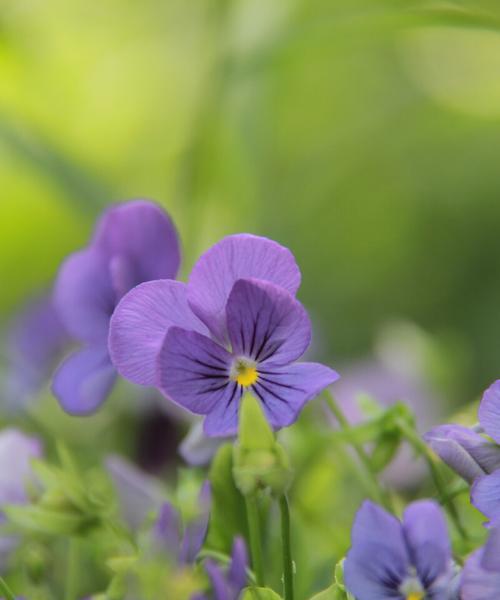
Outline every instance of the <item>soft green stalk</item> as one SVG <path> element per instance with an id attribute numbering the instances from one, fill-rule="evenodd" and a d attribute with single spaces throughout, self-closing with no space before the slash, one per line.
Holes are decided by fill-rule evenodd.
<path id="1" fill-rule="evenodd" d="M 69 542 L 67 562 L 67 567 L 65 589 L 65 600 L 77 600 L 78 586 L 78 578 L 80 566 L 79 563 L 79 541 L 75 538 L 71 538 Z"/>
<path id="2" fill-rule="evenodd" d="M 252 494 L 245 497 L 250 543 L 250 548 L 253 572 L 254 570 L 257 585 L 262 587 L 265 585 L 264 580 L 264 575 L 262 549 L 261 534 L 259 511 L 257 501 L 256 495 Z"/>
<path id="3" fill-rule="evenodd" d="M 16 600 L 16 598 L 14 594 L 4 580 L 0 577 L 0 592 L 5 598 L 5 600 Z"/>
<path id="4" fill-rule="evenodd" d="M 280 498 L 279 503 L 281 515 L 281 530 L 282 544 L 283 566 L 285 600 L 294 600 L 293 571 L 293 563 L 291 551 L 290 528 L 290 515 L 288 501 L 285 493 Z"/>
<path id="5" fill-rule="evenodd" d="M 370 461 L 369 457 L 365 451 L 363 445 L 352 441 L 352 446 L 362 466 L 366 476 L 360 474 L 359 476 L 363 483 L 366 483 L 369 492 L 374 500 L 388 509 L 392 510 L 390 499 L 386 491 L 382 487 Z M 327 390 L 325 395 L 327 404 L 329 408 L 337 420 L 342 429 L 346 429 L 351 426 L 331 392 Z"/>

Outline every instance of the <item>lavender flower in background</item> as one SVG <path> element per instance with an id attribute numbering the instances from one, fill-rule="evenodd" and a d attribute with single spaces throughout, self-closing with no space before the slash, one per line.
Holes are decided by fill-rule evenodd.
<path id="1" fill-rule="evenodd" d="M 7 348 L 7 358 L 8 362 L 4 395 L 6 404 L 13 410 L 18 410 L 27 404 L 33 395 L 37 393 L 49 378 L 56 363 L 69 341 L 68 335 L 61 321 L 55 308 L 51 297 L 45 296 L 29 304 L 16 316 L 11 325 L 8 333 Z"/>
<path id="2" fill-rule="evenodd" d="M 260 400 L 270 424 L 276 429 L 294 422 L 304 404 L 339 378 L 337 372 L 317 363 L 295 363 L 310 345 L 311 325 L 306 312 L 293 295 L 300 281 L 300 273 L 290 252 L 272 241 L 247 234 L 227 237 L 203 255 L 195 266 L 187 288 L 167 281 L 151 282 L 135 289 L 123 299 L 113 316 L 110 335 L 111 356 L 120 373 L 133 381 L 147 385 L 155 383 L 168 398 L 196 414 L 206 415 L 204 430 L 208 436 L 227 436 L 236 433 L 239 402 L 244 391 L 251 390 Z"/>
<path id="3" fill-rule="evenodd" d="M 491 529 L 488 540 L 485 545 L 470 556 L 464 566 L 461 585 L 461 600 L 497 600 L 499 596 L 500 584 L 500 527 L 496 526 Z"/>
<path id="4" fill-rule="evenodd" d="M 417 501 L 408 506 L 404 513 L 402 522 L 372 502 L 366 500 L 356 515 L 352 531 L 352 545 L 345 561 L 344 571 L 346 588 L 359 600 L 385 600 L 390 597 L 399 600 L 422 600 L 427 597 L 436 600 L 450 600 L 459 598 L 456 588 L 456 574 L 453 567 L 450 544 L 444 517 L 439 506 L 434 501 Z"/>
<path id="5" fill-rule="evenodd" d="M 220 446 L 233 438 L 215 438 L 206 436 L 203 431 L 203 423 L 199 421 L 192 425 L 188 433 L 182 441 L 178 449 L 179 454 L 189 465 L 196 466 L 205 466 L 209 464 Z"/>
<path id="6" fill-rule="evenodd" d="M 212 584 L 213 595 L 198 594 L 193 600 L 238 600 L 240 594 L 243 588 L 248 585 L 247 569 L 248 567 L 248 557 L 246 545 L 242 538 L 237 537 L 233 544 L 230 563 L 228 567 L 224 569 L 212 559 L 206 560 L 204 566 Z"/>
<path id="7" fill-rule="evenodd" d="M 37 438 L 28 436 L 18 430 L 9 428 L 0 431 L 0 525 L 6 520 L 2 512 L 2 507 L 12 504 L 24 504 L 28 502 L 27 487 L 35 479 L 31 464 L 31 460 L 42 457 L 42 445 Z M 0 566 L 4 564 L 17 545 L 18 541 L 15 536 L 1 536 L 0 541 Z"/>
<path id="8" fill-rule="evenodd" d="M 56 372 L 52 390 L 66 411 L 73 414 L 87 414 L 96 410 L 112 389 L 116 376 L 116 372 L 109 358 L 107 343 L 110 318 L 117 303 L 125 293 L 139 283 L 154 279 L 176 277 L 180 262 L 179 242 L 174 226 L 166 213 L 157 205 L 148 201 L 137 200 L 111 207 L 101 217 L 89 246 L 66 259 L 59 272 L 54 291 L 54 302 L 64 326 L 81 348 L 65 360 Z"/>

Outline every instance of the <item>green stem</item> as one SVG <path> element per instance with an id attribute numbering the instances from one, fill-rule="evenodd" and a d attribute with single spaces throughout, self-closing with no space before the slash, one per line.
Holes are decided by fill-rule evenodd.
<path id="1" fill-rule="evenodd" d="M 283 494 L 279 501 L 281 516 L 281 530 L 282 542 L 283 564 L 284 582 L 285 600 L 294 600 L 293 577 L 293 563 L 291 551 L 290 532 L 290 515 L 288 501 L 285 493 Z"/>
<path id="2" fill-rule="evenodd" d="M 256 495 L 252 495 L 250 496 L 245 496 L 246 507 L 248 524 L 250 541 L 250 547 L 253 571 L 254 571 L 257 585 L 263 588 L 264 584 L 264 575 L 262 551 L 261 534 L 259 512 Z"/>
<path id="3" fill-rule="evenodd" d="M 67 562 L 66 566 L 67 570 L 66 574 L 65 593 L 64 600 L 77 600 L 78 584 L 78 577 L 80 565 L 79 564 L 79 541 L 75 538 L 71 538 L 69 542 Z"/>
<path id="4" fill-rule="evenodd" d="M 463 540 L 468 540 L 468 535 L 462 523 L 456 506 L 453 499 L 449 494 L 435 461 L 433 454 L 427 445 L 417 432 L 404 421 L 398 421 L 398 425 L 403 435 L 416 451 L 423 456 L 427 464 L 440 498 L 446 498 L 444 506 Z"/>
<path id="5" fill-rule="evenodd" d="M 350 442 L 365 472 L 367 477 L 360 476 L 364 481 L 368 480 L 368 486 L 369 492 L 374 500 L 389 510 L 393 510 L 387 493 L 381 486 L 376 473 L 373 471 L 372 464 L 369 457 L 365 451 L 363 445 L 355 442 Z M 337 420 L 342 429 L 347 429 L 351 426 L 331 392 L 326 390 L 326 401 L 329 408 Z"/>
<path id="6" fill-rule="evenodd" d="M 0 592 L 5 598 L 5 600 L 16 600 L 14 593 L 11 590 L 5 581 L 0 576 Z"/>

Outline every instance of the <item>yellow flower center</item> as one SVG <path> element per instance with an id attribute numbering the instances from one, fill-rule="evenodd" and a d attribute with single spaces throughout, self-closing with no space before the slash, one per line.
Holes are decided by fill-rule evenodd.
<path id="1" fill-rule="evenodd" d="M 406 598 L 406 600 L 423 600 L 424 596 L 424 594 L 420 592 L 411 592 Z"/>
<path id="2" fill-rule="evenodd" d="M 254 362 L 241 358 L 240 358 L 235 361 L 231 370 L 231 378 L 244 388 L 250 386 L 256 382 L 258 378 L 258 373 Z"/>

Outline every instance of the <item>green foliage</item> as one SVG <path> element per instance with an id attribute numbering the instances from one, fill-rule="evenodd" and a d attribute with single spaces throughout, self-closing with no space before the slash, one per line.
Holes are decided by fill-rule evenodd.
<path id="1" fill-rule="evenodd" d="M 247 588 L 242 591 L 241 600 L 282 600 L 281 596 L 269 588 L 257 587 Z"/>

